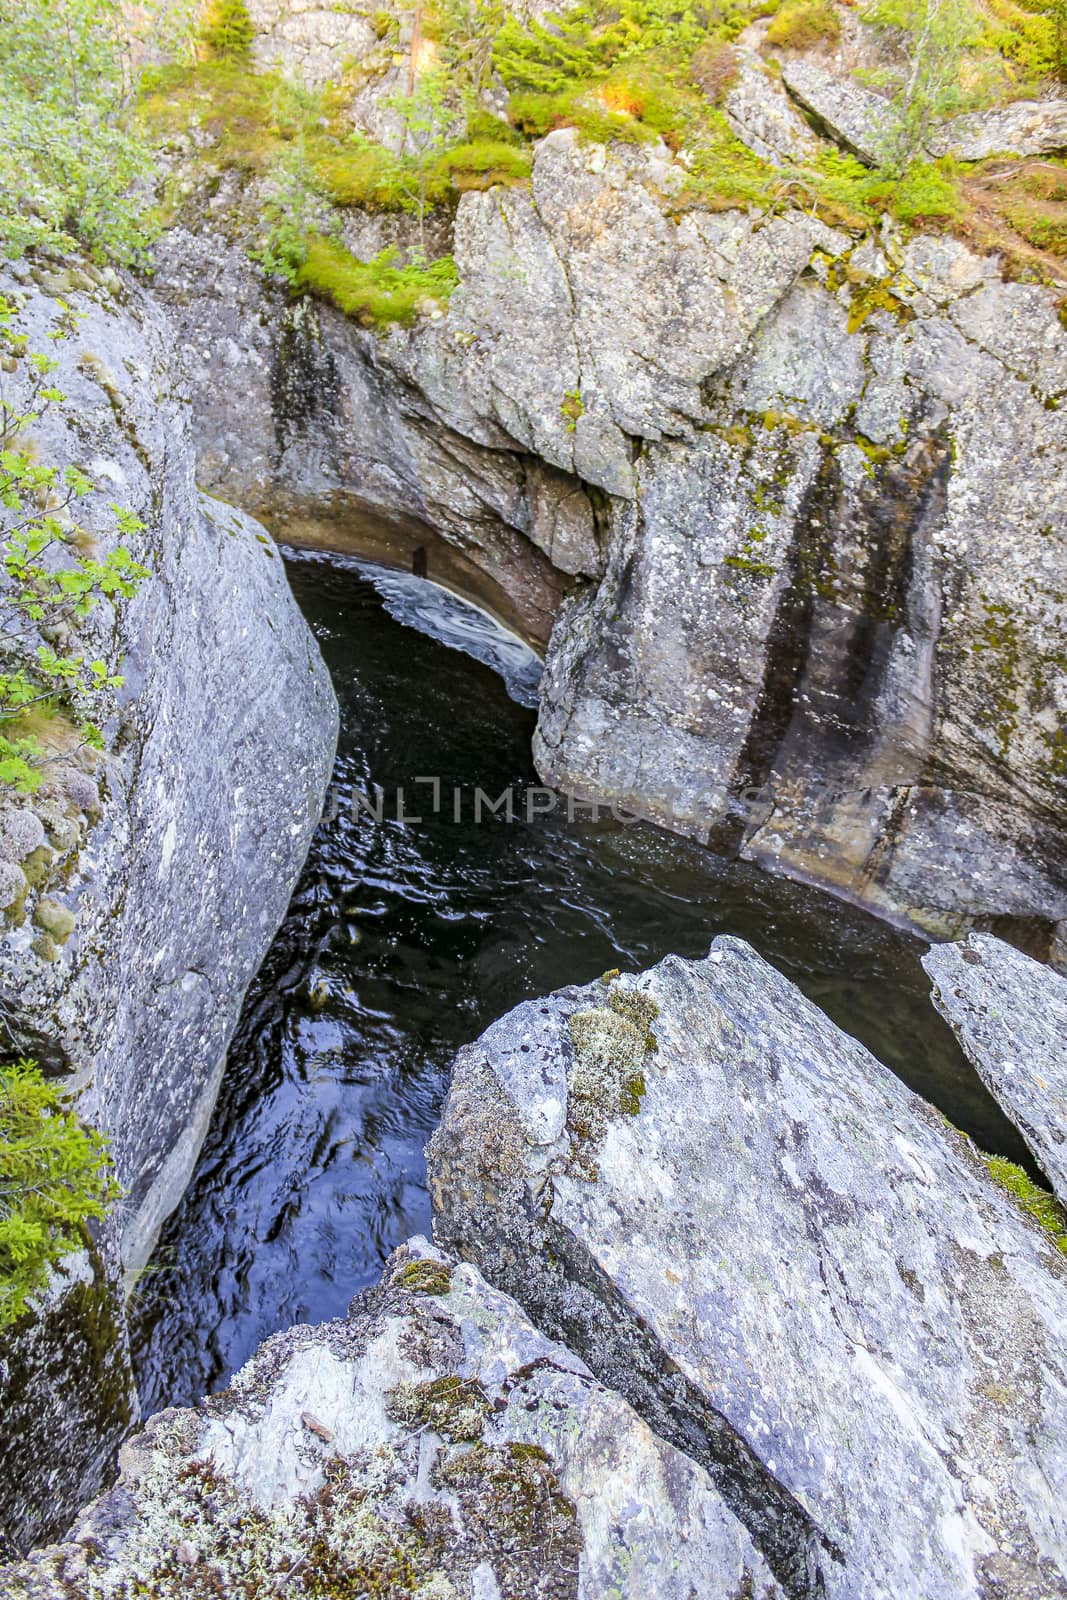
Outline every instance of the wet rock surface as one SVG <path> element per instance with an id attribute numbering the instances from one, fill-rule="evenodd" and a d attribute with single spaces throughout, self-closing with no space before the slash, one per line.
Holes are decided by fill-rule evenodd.
<path id="1" fill-rule="evenodd" d="M 400 1594 L 419 1600 L 603 1600 L 607 1596 L 687 1600 L 693 1595 L 778 1600 L 783 1593 L 702 1469 L 653 1433 L 620 1396 L 599 1384 L 580 1360 L 536 1331 L 515 1303 L 486 1284 L 473 1266 L 459 1265 L 417 1238 L 392 1256 L 381 1285 L 355 1301 L 347 1320 L 291 1330 L 268 1341 L 225 1391 L 193 1411 L 165 1411 L 123 1449 L 121 1481 L 81 1517 L 67 1543 L 0 1572 L 4 1594 L 12 1597 L 259 1594 Z"/>
<path id="2" fill-rule="evenodd" d="M 933 983 L 933 1002 L 952 1027 L 977 1072 L 1021 1132 L 1059 1200 L 1067 1206 L 1067 979 L 989 934 L 971 933 L 965 943 L 934 945 L 922 960 Z"/>
<path id="3" fill-rule="evenodd" d="M 439 1238 L 522 1304 L 546 1336 L 564 1338 L 605 1383 L 618 1388 L 655 1429 L 704 1466 L 790 1594 L 1042 1597 L 1067 1593 L 1067 1531 L 1056 1486 L 1067 1469 L 1063 1329 L 1067 1308 L 1067 1274 L 1056 1246 L 991 1180 L 964 1140 L 740 941 L 719 938 L 703 963 L 670 958 L 635 981 L 613 979 L 544 999 L 531 1032 L 529 1007 L 510 1014 L 458 1057 L 450 1096 L 428 1154 Z M 633 1036 L 592 1057 L 576 1017 L 590 1012 L 628 1022 Z M 599 1119 L 588 1112 L 588 1076 L 600 1065 Z M 523 1079 L 513 1065 L 525 1052 L 537 1055 L 538 1069 Z"/>

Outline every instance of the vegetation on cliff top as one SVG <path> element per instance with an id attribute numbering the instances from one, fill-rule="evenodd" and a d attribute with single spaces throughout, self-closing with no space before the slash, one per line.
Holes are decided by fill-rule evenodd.
<path id="1" fill-rule="evenodd" d="M 77 243 L 102 257 L 137 262 L 168 209 L 149 205 L 153 142 L 191 140 L 199 160 L 271 178 L 279 198 L 267 204 L 256 258 L 303 291 L 321 293 L 323 238 L 337 240 L 345 207 L 407 212 L 419 219 L 418 257 L 387 264 L 448 276 L 451 264 L 426 262 L 426 218 L 468 189 L 527 181 L 533 140 L 566 125 L 592 141 L 666 142 L 686 176 L 669 209 L 802 206 L 845 228 L 863 232 L 889 213 L 905 226 L 950 226 L 980 247 L 1001 250 L 1015 274 L 1055 279 L 1067 247 L 1067 169 L 1062 161 L 957 164 L 926 159 L 922 144 L 933 120 L 1035 92 L 1067 71 L 1067 0 L 866 0 L 861 18 L 887 40 L 886 67 L 866 75 L 887 96 L 897 124 L 879 172 L 829 148 L 813 160 L 773 168 L 737 140 L 720 106 L 737 66 L 731 43 L 754 19 L 769 18 L 764 51 L 805 49 L 833 44 L 843 24 L 836 0 L 583 0 L 559 13 L 522 21 L 499 0 L 430 0 L 416 9 L 367 11 L 380 46 L 359 62 L 339 62 L 336 81 L 316 93 L 252 65 L 253 25 L 244 0 L 153 0 L 130 15 L 117 0 L 72 0 L 60 25 L 47 0 L 13 0 L 0 19 L 0 246 L 10 251 Z M 372 139 L 352 122 L 352 100 L 378 83 L 378 105 L 400 130 Z M 380 326 L 394 303 L 405 321 L 415 303 L 394 288 L 372 313 L 361 300 L 359 313 Z M 504 114 L 488 92 L 493 84 L 508 91 Z M 338 265 L 331 245 L 328 277 L 336 288 Z"/>
<path id="2" fill-rule="evenodd" d="M 555 128 L 573 126 L 584 139 L 640 143 L 664 139 L 686 175 L 669 208 L 753 206 L 768 212 L 796 203 L 851 231 L 865 231 L 888 213 L 905 226 L 952 226 L 981 246 L 1002 249 L 1017 273 L 1048 277 L 1065 248 L 1060 192 L 1067 170 L 1060 162 L 963 165 L 924 158 L 921 144 L 932 119 L 1035 90 L 1067 66 L 1067 0 L 941 0 L 869 0 L 863 19 L 886 36 L 897 70 L 882 72 L 877 85 L 895 108 L 899 130 L 879 172 L 828 146 L 816 159 L 782 169 L 769 166 L 736 138 L 720 107 L 737 65 L 731 42 L 754 18 L 769 17 L 768 50 L 806 48 L 832 43 L 841 27 L 833 0 L 728 0 L 714 7 L 671 0 L 583 0 L 560 14 L 522 22 L 498 0 L 435 0 L 421 8 L 411 41 L 401 46 L 403 14 L 376 12 L 382 57 L 343 65 L 336 82 L 314 95 L 227 54 L 162 70 L 141 105 L 142 121 L 155 136 L 180 136 L 192 128 L 207 160 L 261 174 L 287 171 L 285 204 L 269 208 L 259 260 L 316 293 L 318 267 L 304 272 L 309 238 L 338 232 L 325 213 L 350 206 L 413 213 L 420 223 L 468 188 L 526 181 L 531 168 L 531 142 Z M 378 100 L 403 126 L 399 141 L 377 142 L 352 126 L 351 98 L 404 60 L 410 63 L 407 89 Z M 508 90 L 506 118 L 485 108 L 484 94 L 492 80 Z M 416 267 L 427 266 L 422 238 Z"/>

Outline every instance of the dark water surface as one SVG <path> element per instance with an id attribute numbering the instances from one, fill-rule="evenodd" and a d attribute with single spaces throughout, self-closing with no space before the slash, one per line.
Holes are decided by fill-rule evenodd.
<path id="1" fill-rule="evenodd" d="M 136 1293 L 135 1335 L 144 1412 L 191 1401 L 223 1383 L 269 1333 L 294 1323 L 341 1315 L 354 1292 L 374 1279 L 393 1246 L 430 1225 L 422 1150 L 440 1109 L 454 1050 L 520 1000 L 618 967 L 636 970 L 672 951 L 695 958 L 720 931 L 745 936 L 834 1018 L 987 1147 L 1020 1158 L 1020 1147 L 931 1006 L 917 942 L 826 895 L 724 860 L 649 827 L 553 816 L 523 822 L 522 790 L 536 784 L 529 753 L 535 712 L 511 697 L 497 671 L 390 616 L 373 584 L 341 558 L 294 556 L 288 564 L 293 588 L 322 645 L 341 703 L 342 733 L 330 815 L 319 828 L 287 917 L 246 1002 L 216 1114 L 193 1181 Z M 384 580 L 392 610 L 475 649 L 493 626 L 437 589 L 400 578 Z M 472 821 L 474 785 L 494 796 L 515 784 L 518 819 Z M 496 639 L 514 694 L 530 699 L 529 664 L 506 637 Z M 372 795 L 375 782 L 387 791 L 386 821 L 351 812 L 353 791 Z M 423 813 L 421 823 L 390 821 L 396 784 L 407 785 L 407 811 Z M 440 776 L 445 809 L 435 818 L 417 776 Z M 462 789 L 462 822 L 452 820 L 452 786 Z"/>

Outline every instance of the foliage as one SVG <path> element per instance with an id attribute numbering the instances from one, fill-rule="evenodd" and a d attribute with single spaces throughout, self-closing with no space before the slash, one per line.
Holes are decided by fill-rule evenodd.
<path id="1" fill-rule="evenodd" d="M 282 151 L 272 167 L 272 194 L 263 207 L 262 219 L 263 231 L 258 242 L 249 251 L 249 256 L 266 270 L 293 284 L 306 259 L 308 234 L 314 231 L 338 231 L 336 222 L 332 220 L 304 156 L 302 145 L 295 145 Z"/>
<path id="2" fill-rule="evenodd" d="M 227 58 L 189 65 L 175 64 L 153 70 L 145 76 L 138 111 L 138 122 L 153 139 L 185 134 L 190 128 L 207 123 L 216 140 L 211 156 L 222 165 L 252 171 L 266 171 L 277 154 L 289 144 L 306 138 L 315 129 L 322 110 L 319 99 L 273 73 L 257 73 L 239 60 Z"/>
<path id="3" fill-rule="evenodd" d="M 887 207 L 902 222 L 909 223 L 924 219 L 954 221 L 963 216 L 964 204 L 951 174 L 951 163 L 943 161 L 937 164 L 915 163 L 908 168 L 885 196 Z"/>
<path id="4" fill-rule="evenodd" d="M 0 380 L 0 540 L 6 582 L 0 592 L 0 786 L 27 793 L 39 787 L 46 753 L 34 727 L 33 712 L 67 710 L 83 741 L 98 748 L 103 741 L 92 719 L 106 692 L 122 683 L 101 659 L 89 659 L 69 647 L 77 625 L 102 597 L 117 602 L 132 595 L 146 572 L 120 543 L 100 560 L 94 553 L 97 537 L 77 519 L 78 504 L 97 489 L 90 475 L 78 465 L 59 466 L 40 462 L 23 438 L 49 407 L 62 405 L 65 397 L 50 381 L 58 362 L 44 352 L 28 352 L 25 337 L 13 330 L 14 308 L 0 298 L 0 339 L 6 364 L 24 364 L 29 379 L 28 394 L 20 409 L 9 403 Z M 143 529 L 137 518 L 112 503 L 113 530 L 132 536 Z M 69 313 L 49 335 L 54 341 L 68 337 L 75 324 Z"/>
<path id="5" fill-rule="evenodd" d="M 897 124 L 883 159 L 888 170 L 899 176 L 920 152 L 933 121 L 971 107 L 985 99 L 981 58 L 976 54 L 983 37 L 982 18 L 973 0 L 872 0 L 863 15 L 867 22 L 892 35 L 906 64 L 900 72 L 879 74 L 880 85 L 890 91 Z M 969 62 L 973 70 L 966 74 L 964 68 Z"/>
<path id="6" fill-rule="evenodd" d="M 684 75 L 695 52 L 713 41 L 733 39 L 764 7 L 741 0 L 725 0 L 721 6 L 698 8 L 673 0 L 619 0 L 616 5 L 598 4 L 596 0 L 579 0 L 579 4 L 561 15 L 552 14 L 524 25 L 514 16 L 507 17 L 497 33 L 493 55 L 495 66 L 508 89 L 554 95 L 597 84 L 616 64 L 657 56 Z"/>
<path id="7" fill-rule="evenodd" d="M 441 70 L 423 73 L 412 85 L 408 93 L 387 98 L 383 103 L 388 108 L 398 111 L 403 119 L 400 156 L 408 156 L 407 162 L 398 162 L 397 181 L 408 202 L 407 208 L 415 212 L 418 220 L 420 253 L 425 256 L 425 218 L 433 202 L 435 172 L 439 171 L 440 159 L 447 145 L 450 117 L 446 102 L 446 77 Z"/>
<path id="8" fill-rule="evenodd" d="M 200 33 L 201 40 L 214 57 L 247 56 L 254 38 L 255 30 L 244 0 L 212 0 L 207 9 Z"/>
<path id="9" fill-rule="evenodd" d="M 1067 1254 L 1067 1211 L 1049 1192 L 1035 1184 L 1022 1168 L 1002 1157 L 982 1155 L 982 1159 L 995 1182 L 1010 1194 L 1019 1206 L 1048 1232 L 1059 1250 Z"/>
<path id="10" fill-rule="evenodd" d="M 40 244 L 63 250 L 80 243 L 97 258 L 132 263 L 143 258 L 150 236 L 148 201 L 142 182 L 151 169 L 151 154 L 144 140 L 129 126 L 128 109 L 139 88 L 148 49 L 178 48 L 188 25 L 186 0 L 151 0 L 131 14 L 120 0 L 65 0 L 61 7 L 46 0 L 6 0 L 0 11 L 0 249 L 13 256 Z"/>
<path id="11" fill-rule="evenodd" d="M 563 425 L 568 432 L 576 432 L 577 422 L 584 415 L 585 409 L 579 387 L 565 391 L 560 410 L 565 420 Z"/>
<path id="12" fill-rule="evenodd" d="M 34 1063 L 24 1060 L 0 1069 L 0 1328 L 13 1322 L 26 1310 L 28 1298 L 47 1284 L 50 1269 L 83 1243 L 82 1229 L 89 1218 L 100 1218 L 119 1191 L 110 1173 L 107 1140 L 102 1134 L 81 1124 L 57 1083 L 45 1080 Z"/>
<path id="13" fill-rule="evenodd" d="M 719 104 L 735 80 L 738 69 L 738 58 L 736 52 L 722 39 L 713 39 L 701 45 L 694 53 L 690 66 L 690 77 L 712 104 Z"/>
<path id="14" fill-rule="evenodd" d="M 996 52 L 1002 60 L 1008 86 L 1015 93 L 1032 94 L 1038 91 L 1043 81 L 1051 76 L 1067 82 L 1067 0 L 990 0 L 984 0 L 981 45 L 985 51 Z"/>
<path id="15" fill-rule="evenodd" d="M 686 204 L 697 205 L 713 210 L 752 205 L 766 208 L 771 202 L 771 185 L 777 175 L 770 167 L 736 138 L 722 112 L 710 109 L 703 122 L 700 139 L 689 146 L 688 178 L 683 197 Z"/>
<path id="16" fill-rule="evenodd" d="M 195 122 L 212 134 L 211 159 L 275 177 L 256 258 L 290 279 L 304 268 L 306 240 L 330 235 L 330 206 L 405 211 L 420 218 L 420 252 L 426 253 L 425 218 L 464 190 L 527 181 L 533 164 L 530 142 L 559 127 L 574 127 L 587 140 L 641 143 L 663 138 L 689 174 L 671 209 L 804 206 L 835 225 L 864 231 L 888 212 L 904 224 L 971 228 L 969 172 L 918 159 L 930 120 L 1018 89 L 1027 73 L 1047 70 L 1053 58 L 1054 12 L 1043 0 L 868 0 L 867 19 L 892 36 L 899 70 L 884 69 L 877 82 L 897 107 L 897 131 L 886 147 L 883 169 L 872 171 L 836 150 L 825 149 L 804 164 L 774 169 L 739 142 L 719 108 L 738 68 L 730 41 L 754 16 L 774 14 L 776 0 L 697 0 L 580 0 L 564 13 L 521 21 L 498 0 L 436 0 L 422 9 L 416 35 L 433 43 L 434 70 L 418 74 L 413 53 L 409 90 L 386 102 L 403 117 L 403 134 L 398 153 L 352 130 L 344 110 L 353 85 L 346 81 L 312 96 L 279 78 L 220 59 L 162 73 L 143 110 L 151 126 L 178 131 Z M 805 46 L 837 35 L 840 14 L 832 0 L 787 0 L 770 27 L 772 41 Z M 1013 227 L 1046 254 L 1063 250 L 1063 225 L 1057 207 L 1020 197 L 998 210 L 1002 236 Z M 319 243 L 305 283 L 329 282 L 329 298 L 351 298 L 350 272 Z M 490 114 L 480 100 L 496 72 L 509 89 L 508 125 Z M 359 315 L 378 320 L 361 299 L 368 288 L 360 268 Z"/>
<path id="17" fill-rule="evenodd" d="M 447 150 L 442 157 L 442 166 L 448 173 L 454 187 L 460 190 L 489 187 L 496 184 L 522 181 L 529 177 L 532 170 L 532 155 L 528 148 L 498 140 L 480 140 L 455 146 Z"/>
<path id="18" fill-rule="evenodd" d="M 840 36 L 840 14 L 833 0 L 789 0 L 772 19 L 768 27 L 766 37 L 768 44 L 796 50 L 810 49 L 821 43 L 834 43 Z"/>
<path id="19" fill-rule="evenodd" d="M 329 300 L 345 313 L 369 326 L 380 327 L 395 323 L 411 324 L 427 300 L 444 306 L 459 279 L 451 256 L 427 263 L 418 261 L 404 267 L 396 266 L 397 252 L 394 246 L 384 250 L 370 262 L 361 262 L 336 241 L 313 235 L 307 240 L 305 261 L 295 278 L 296 285 Z"/>

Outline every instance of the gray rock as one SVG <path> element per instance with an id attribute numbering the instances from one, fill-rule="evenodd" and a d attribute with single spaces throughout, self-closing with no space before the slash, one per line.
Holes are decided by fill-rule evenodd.
<path id="1" fill-rule="evenodd" d="M 755 52 L 746 52 L 740 58 L 737 76 L 723 102 L 723 109 L 733 132 L 749 149 L 777 167 L 812 159 L 821 147 L 818 139 L 775 78 L 768 72 Z"/>
<path id="2" fill-rule="evenodd" d="M 272 541 L 252 518 L 197 493 L 184 398 L 175 381 L 173 330 L 144 294 L 129 284 L 121 311 L 109 300 L 76 293 L 77 337 L 51 344 L 46 337 L 60 310 L 46 294 L 5 285 L 30 349 L 54 350 L 66 405 L 49 410 L 34 431 L 42 459 L 88 466 L 103 487 L 84 503 L 87 524 L 107 529 L 113 499 L 145 523 L 126 544 L 151 571 L 134 600 L 117 614 L 103 602 L 85 619 L 80 646 L 126 680 L 97 716 L 106 743 L 97 768 L 107 797 L 92 829 L 35 869 L 33 887 L 15 923 L 0 934 L 0 1000 L 17 1050 L 70 1077 L 81 1115 L 107 1132 L 124 1200 L 108 1225 L 126 1270 L 139 1268 L 188 1181 L 213 1108 L 228 1045 L 244 995 L 284 913 L 319 815 L 333 757 L 338 715 L 328 673 L 291 595 Z M 85 1495 L 85 1420 L 72 1404 L 65 1427 L 52 1427 L 40 1390 L 52 1380 L 42 1367 L 36 1385 L 27 1377 L 5 1407 L 5 1427 L 23 1435 L 46 1494 L 29 1471 L 0 1487 L 0 1522 L 19 1537 L 57 1529 Z M 125 1425 L 122 1405 L 90 1394 L 98 1408 L 96 1460 L 105 1460 Z M 68 800 L 60 773 L 41 815 L 92 801 L 89 785 Z M 26 374 L 4 376 L 13 404 Z"/>
<path id="3" fill-rule="evenodd" d="M 114 1239 L 106 1236 L 83 1251 L 63 1259 L 45 1290 L 33 1298 L 32 1313 L 0 1334 L 0 1414 L 4 1420 L 3 1443 L 4 1473 L 0 1489 L 0 1529 L 17 1551 L 64 1533 L 77 1509 L 98 1492 L 112 1467 L 117 1446 L 139 1419 L 139 1405 L 128 1340 L 124 1284 Z"/>
<path id="4" fill-rule="evenodd" d="M 1061 1202 L 1067 1205 L 1067 979 L 990 935 L 972 932 L 965 943 L 934 945 L 922 959 L 933 984 L 933 1001 L 955 1032 L 964 1051 L 1009 1118 L 1016 1124 Z"/>
<path id="5" fill-rule="evenodd" d="M 0 859 L 0 909 L 6 909 L 22 894 L 26 887 L 26 879 L 22 869 L 13 861 Z"/>
<path id="6" fill-rule="evenodd" d="M 1067 100 L 1042 101 L 1019 101 L 988 112 L 962 115 L 950 119 L 932 130 L 925 141 L 933 156 L 951 155 L 960 160 L 975 161 L 1003 153 L 1032 156 L 1067 152 Z"/>
<path id="7" fill-rule="evenodd" d="M 10 860 L 21 861 L 45 843 L 46 838 L 44 824 L 26 802 L 20 805 L 6 805 L 0 816 L 0 855 Z"/>
<path id="8" fill-rule="evenodd" d="M 226 1391 L 194 1411 L 165 1411 L 123 1449 L 119 1485 L 80 1518 L 70 1542 L 2 1572 L 5 1596 L 67 1596 L 69 1581 L 105 1600 L 139 1584 L 163 1600 L 185 1594 L 191 1578 L 226 1595 L 250 1584 L 255 1593 L 319 1594 L 326 1580 L 355 1595 L 383 1586 L 418 1600 L 452 1600 L 507 1595 L 516 1600 L 681 1600 L 782 1599 L 782 1591 L 701 1468 L 654 1434 L 619 1396 L 597 1383 L 582 1362 L 538 1333 L 514 1303 L 488 1286 L 472 1266 L 455 1264 L 418 1238 L 392 1256 L 382 1286 L 355 1301 L 348 1320 L 294 1329 L 267 1342 Z"/>
<path id="9" fill-rule="evenodd" d="M 618 1388 L 657 1431 L 704 1465 L 788 1592 L 850 1597 L 1049 1596 L 1067 1594 L 1067 1528 L 1057 1487 L 1067 1470 L 1067 1270 L 1053 1242 L 996 1187 L 966 1141 L 742 942 L 720 938 L 702 963 L 669 958 L 644 976 L 560 992 L 538 1008 L 538 1048 L 543 1058 L 555 1024 L 559 1067 L 571 1085 L 563 1132 L 539 1118 L 547 1067 L 526 1086 L 502 1065 L 527 1037 L 529 1007 L 459 1054 L 442 1122 L 428 1149 L 436 1234 L 519 1302 L 549 1338 L 563 1335 L 603 1382 Z M 588 1024 L 571 1021 L 581 1013 L 627 1021 L 645 1060 L 636 1074 L 630 1045 L 602 1068 L 600 1106 L 589 1100 Z"/>
<path id="10" fill-rule="evenodd" d="M 373 53 L 379 42 L 370 15 L 334 5 L 293 4 L 288 0 L 249 0 L 248 11 L 258 33 L 253 43 L 256 62 L 265 69 L 280 70 L 311 88 L 317 89 L 341 78 L 346 62 L 363 60 Z"/>
<path id="11" fill-rule="evenodd" d="M 890 227 L 861 244 L 794 211 L 771 217 L 681 207 L 685 168 L 663 148 L 602 148 L 561 129 L 537 146 L 532 186 L 462 196 L 453 242 L 461 280 L 446 317 L 378 339 L 329 310 L 280 302 L 211 220 L 163 241 L 155 283 L 176 313 L 196 392 L 202 480 L 293 539 L 410 562 L 418 549 L 441 576 L 548 649 L 534 759 L 545 782 L 631 811 L 835 892 L 933 937 L 953 938 L 973 920 L 1009 917 L 1047 931 L 1067 918 L 1067 674 L 1060 641 L 1067 624 L 1064 530 L 1053 514 L 1067 466 L 1067 340 L 1049 290 L 1000 281 L 993 265 L 954 240 L 921 235 L 905 245 Z M 234 232 L 256 198 L 230 176 Z"/>
<path id="12" fill-rule="evenodd" d="M 782 66 L 782 80 L 790 95 L 809 115 L 824 134 L 867 165 L 876 167 L 886 163 L 898 131 L 896 116 L 888 100 L 848 78 L 839 76 L 817 62 L 802 56 L 791 57 Z"/>

